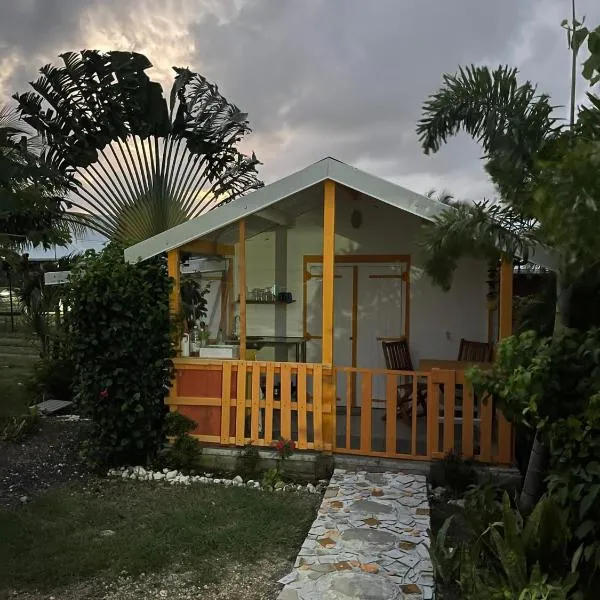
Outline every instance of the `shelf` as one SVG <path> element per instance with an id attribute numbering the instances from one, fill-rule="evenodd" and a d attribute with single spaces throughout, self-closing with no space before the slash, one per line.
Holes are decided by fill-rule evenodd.
<path id="1" fill-rule="evenodd" d="M 277 305 L 286 305 L 297 302 L 295 301 L 297 300 L 292 300 L 291 302 L 287 302 L 278 300 L 264 301 L 260 300 L 246 300 L 246 305 L 254 304 Z M 240 300 L 239 299 L 235 301 L 236 305 L 240 303 Z"/>

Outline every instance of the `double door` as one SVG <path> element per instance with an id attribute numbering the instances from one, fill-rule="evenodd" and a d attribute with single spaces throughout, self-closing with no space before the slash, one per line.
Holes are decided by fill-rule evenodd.
<path id="1" fill-rule="evenodd" d="M 380 262 L 370 257 L 368 262 L 346 262 L 353 257 L 343 256 L 344 262 L 340 262 L 340 257 L 336 257 L 334 285 L 334 365 L 372 369 L 385 369 L 385 363 L 382 350 L 382 340 L 397 338 L 407 333 L 408 308 L 408 263 L 404 261 L 388 262 L 384 260 Z M 308 262 L 306 268 L 305 321 L 305 332 L 307 336 L 307 362 L 321 362 L 322 316 L 322 262 Z M 385 384 L 382 377 L 373 379 L 373 400 L 385 399 Z M 346 378 L 340 376 L 337 383 L 338 404 L 345 404 L 347 396 L 346 389 Z M 351 394 L 354 403 L 360 404 L 360 398 L 356 398 L 354 389 Z"/>

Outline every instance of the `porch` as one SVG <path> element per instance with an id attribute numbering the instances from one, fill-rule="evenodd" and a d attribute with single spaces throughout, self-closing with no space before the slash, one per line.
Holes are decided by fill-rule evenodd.
<path id="1" fill-rule="evenodd" d="M 449 451 L 486 463 L 509 465 L 512 460 L 512 428 L 501 414 L 493 409 L 492 402 L 476 397 L 466 379 L 464 370 L 390 371 L 287 362 L 229 361 L 203 361 L 179 358 L 175 360 L 176 376 L 168 403 L 169 407 L 195 420 L 198 425 L 193 434 L 204 443 L 241 447 L 247 444 L 269 446 L 280 437 L 294 440 L 298 449 L 400 459 L 425 460 L 441 458 Z M 426 388 L 427 413 L 419 416 L 416 402 L 412 403 L 409 415 L 397 419 L 398 386 L 412 385 L 415 399 L 419 388 Z M 384 401 L 373 399 L 373 386 L 378 380 L 385 386 L 386 394 Z M 354 381 L 360 392 L 360 404 L 354 405 L 349 395 Z M 345 380 L 348 396 L 343 403 L 336 393 L 339 383 Z"/>
<path id="2" fill-rule="evenodd" d="M 196 276 L 196 286 L 210 280 L 205 343 L 175 358 L 175 378 L 166 404 L 197 421 L 196 436 L 201 442 L 223 446 L 270 445 L 281 436 L 295 441 L 299 450 L 418 460 L 441 458 L 449 451 L 487 463 L 510 464 L 512 460 L 512 429 L 505 419 L 484 399 L 475 396 L 464 375 L 472 364 L 456 361 L 461 337 L 492 344 L 512 331 L 512 264 L 498 265 L 499 279 L 495 299 L 490 299 L 488 264 L 474 261 L 460 265 L 458 283 L 447 293 L 433 287 L 424 276 L 417 255 L 418 228 L 447 207 L 328 158 L 310 167 L 126 250 L 126 259 L 136 261 L 167 251 L 169 272 L 175 283 L 170 303 L 175 318 L 182 319 L 182 280 Z M 381 343 L 393 339 L 406 339 L 408 361 L 393 367 L 385 360 Z M 193 264 L 203 264 L 199 272 L 194 271 Z"/>

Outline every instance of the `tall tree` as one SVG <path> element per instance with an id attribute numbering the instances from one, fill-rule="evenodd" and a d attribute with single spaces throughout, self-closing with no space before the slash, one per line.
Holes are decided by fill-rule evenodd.
<path id="1" fill-rule="evenodd" d="M 216 86 L 197 73 L 174 67 L 175 77 L 167 104 L 160 84 L 150 80 L 145 71 L 152 65 L 144 55 L 129 52 L 84 50 L 62 54 L 63 66 L 46 65 L 40 69 L 41 76 L 31 84 L 33 91 L 14 95 L 23 119 L 42 135 L 47 147 L 46 158 L 49 163 L 58 165 L 70 175 L 72 203 L 84 214 L 83 223 L 114 240 L 128 245 L 140 241 L 192 218 L 220 203 L 227 202 L 261 185 L 256 173 L 258 162 L 255 156 L 246 156 L 236 149 L 238 142 L 250 131 L 246 115 L 222 96 Z"/>
<path id="2" fill-rule="evenodd" d="M 594 233 L 600 224 L 600 187 L 597 182 L 597 167 L 600 156 L 600 100 L 589 93 L 590 106 L 581 109 L 581 119 L 575 122 L 575 74 L 571 78 L 571 121 L 566 125 L 558 122 L 548 96 L 537 92 L 536 87 L 529 82 L 519 83 L 516 69 L 501 67 L 491 72 L 487 67 L 470 66 L 453 75 L 444 75 L 442 88 L 425 102 L 417 131 L 425 153 L 437 152 L 449 138 L 462 130 L 479 142 L 484 152 L 485 167 L 500 195 L 501 203 L 482 202 L 446 210 L 425 235 L 423 242 L 429 257 L 427 267 L 435 281 L 448 288 L 457 259 L 464 254 L 474 254 L 488 258 L 499 250 L 511 257 L 525 257 L 538 243 L 550 247 L 558 258 L 556 330 L 567 324 L 572 285 L 597 264 L 597 257 L 600 253 L 600 241 Z M 584 74 L 591 78 L 600 64 L 600 28 L 591 33 L 575 18 L 574 5 L 572 22 L 564 21 L 575 70 L 579 49 L 587 37 L 590 55 L 584 64 Z M 536 437 L 521 500 L 526 509 L 532 505 L 540 490 L 545 451 L 540 439 Z"/>

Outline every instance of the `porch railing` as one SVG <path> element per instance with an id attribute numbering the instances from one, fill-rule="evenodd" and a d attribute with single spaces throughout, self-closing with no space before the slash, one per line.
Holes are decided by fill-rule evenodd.
<path id="1" fill-rule="evenodd" d="M 177 359 L 175 380 L 167 403 L 171 408 L 191 417 L 198 424 L 194 434 L 201 441 L 214 444 L 242 446 L 249 443 L 267 447 L 280 437 L 294 440 L 299 450 L 317 450 L 367 456 L 422 460 L 441 458 L 451 450 L 464 457 L 488 463 L 510 464 L 513 456 L 511 426 L 491 402 L 475 395 L 463 371 L 434 370 L 420 372 L 377 370 L 346 367 L 329 368 L 322 365 L 284 362 L 204 361 Z M 397 416 L 398 401 L 409 397 L 410 401 L 405 404 L 401 416 Z M 417 397 L 425 400 L 423 409 L 416 401 Z"/>
<path id="2" fill-rule="evenodd" d="M 331 403 L 323 401 L 323 387 L 332 377 L 332 370 L 317 364 L 264 362 L 228 361 L 207 363 L 176 361 L 176 376 L 167 405 L 192 418 L 199 424 L 194 434 L 201 441 L 220 444 L 242 446 L 249 443 L 259 446 L 267 446 L 280 437 L 294 440 L 299 450 L 320 450 L 331 451 L 332 409 Z"/>
<path id="3" fill-rule="evenodd" d="M 453 371 L 437 369 L 422 372 L 378 370 L 346 367 L 335 367 L 337 399 L 335 442 L 334 452 L 371 456 L 417 460 L 440 458 L 451 451 L 465 458 L 471 458 L 485 463 L 511 464 L 513 456 L 512 427 L 499 411 L 495 410 L 491 400 L 476 396 L 463 371 Z M 397 407 L 401 406 L 401 415 L 397 414 Z M 423 399 L 423 404 L 419 405 L 418 399 Z"/>

